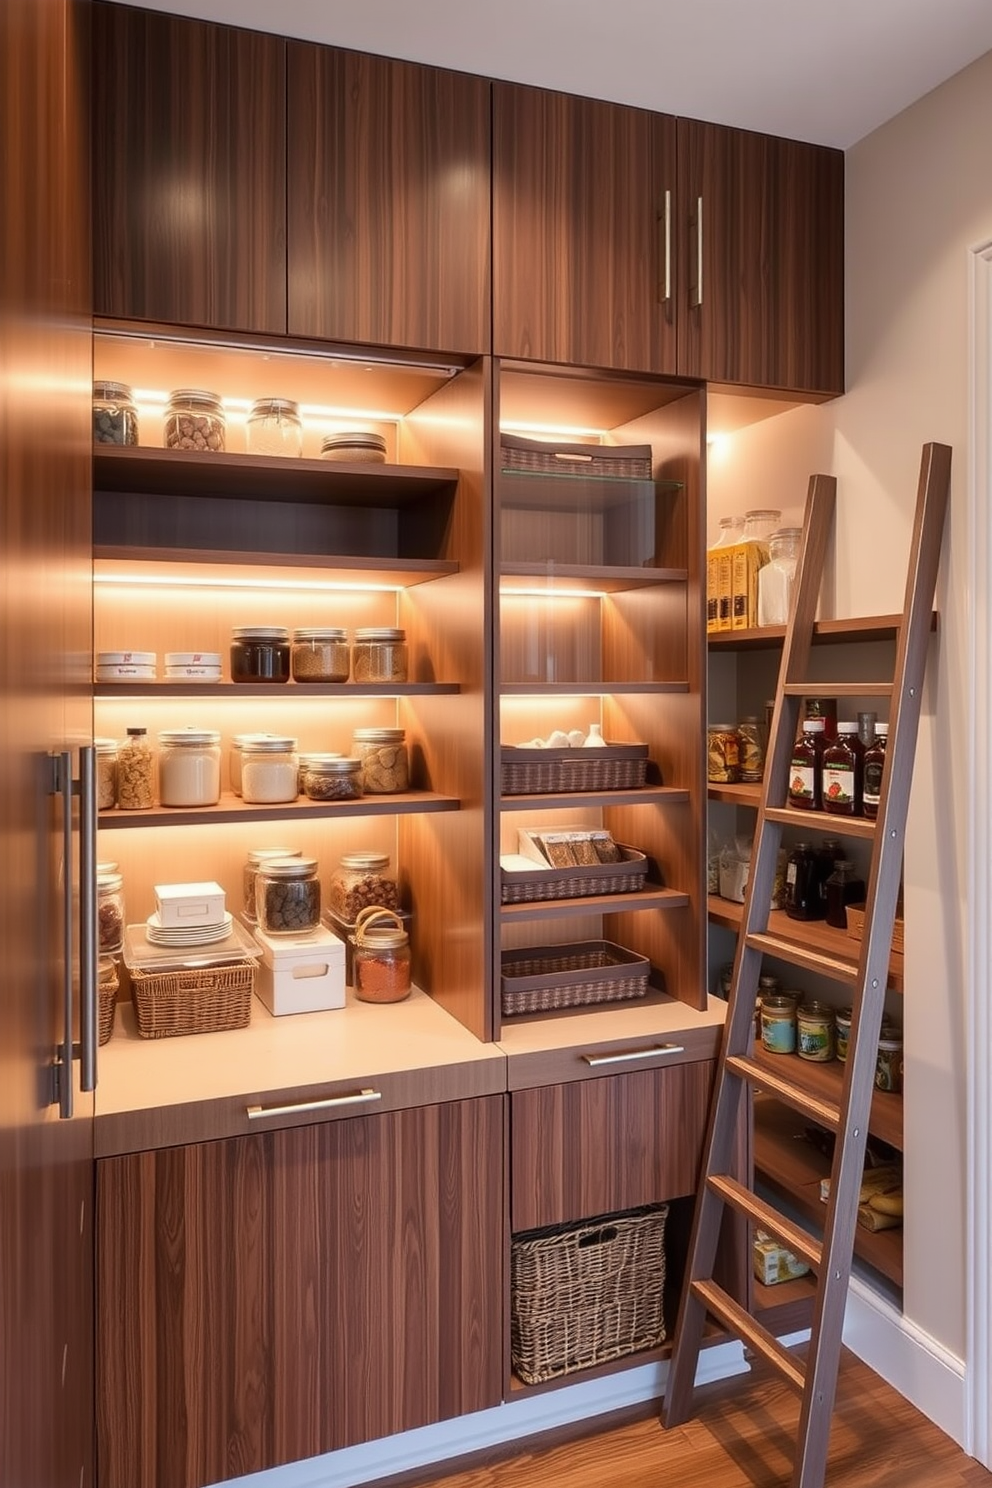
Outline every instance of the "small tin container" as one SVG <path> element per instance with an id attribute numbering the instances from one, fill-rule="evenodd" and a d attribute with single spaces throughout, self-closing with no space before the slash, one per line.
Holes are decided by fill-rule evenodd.
<path id="1" fill-rule="evenodd" d="M 813 1062 L 831 1062 L 835 1057 L 835 1015 L 832 1007 L 813 1001 L 800 1006 L 797 1011 L 797 1051 L 800 1057 Z"/>
<path id="2" fill-rule="evenodd" d="M 797 1049 L 797 1012 L 793 999 L 779 995 L 763 997 L 760 1004 L 761 1041 L 763 1049 L 776 1054 L 793 1054 Z"/>

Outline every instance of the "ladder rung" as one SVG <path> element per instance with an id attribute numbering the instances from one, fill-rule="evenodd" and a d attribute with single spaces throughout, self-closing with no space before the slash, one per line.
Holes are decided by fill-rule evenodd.
<path id="1" fill-rule="evenodd" d="M 746 1056 L 728 1055 L 725 1061 L 726 1068 L 751 1085 L 772 1094 L 801 1114 L 836 1133 L 840 1128 L 841 1114 L 837 1105 L 797 1086 L 791 1081 Z"/>
<path id="2" fill-rule="evenodd" d="M 809 828 L 820 831 L 828 831 L 834 836 L 874 839 L 877 823 L 871 818 L 837 815 L 823 811 L 809 811 L 792 807 L 765 807 L 765 820 L 789 825 L 798 829 Z"/>
<path id="3" fill-rule="evenodd" d="M 711 1190 L 738 1212 L 771 1234 L 794 1253 L 800 1256 L 818 1271 L 822 1261 L 822 1247 L 819 1240 L 797 1225 L 734 1179 L 726 1175 L 710 1175 L 706 1181 Z"/>
<path id="4" fill-rule="evenodd" d="M 838 682 L 786 682 L 782 687 L 783 695 L 801 697 L 828 695 L 836 698 L 874 697 L 889 697 L 893 695 L 895 685 L 892 681 Z"/>
<path id="5" fill-rule="evenodd" d="M 757 1353 L 779 1370 L 788 1383 L 801 1394 L 805 1383 L 805 1373 L 801 1364 L 762 1326 L 721 1288 L 711 1281 L 698 1280 L 691 1283 L 691 1289 L 710 1313 Z"/>
<path id="6" fill-rule="evenodd" d="M 858 980 L 858 965 L 854 962 L 840 959 L 825 952 L 804 946 L 789 939 L 765 932 L 753 932 L 746 937 L 746 945 L 767 955 L 778 957 L 804 969 L 818 973 L 845 985 L 854 986 Z"/>

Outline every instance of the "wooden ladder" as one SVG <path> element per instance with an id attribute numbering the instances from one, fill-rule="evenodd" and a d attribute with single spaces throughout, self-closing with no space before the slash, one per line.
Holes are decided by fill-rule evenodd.
<path id="1" fill-rule="evenodd" d="M 876 1061 L 902 861 L 906 821 L 941 540 L 948 495 L 951 449 L 930 443 L 923 450 L 904 606 L 891 682 L 814 683 L 807 679 L 815 610 L 835 502 L 836 480 L 817 474 L 810 481 L 792 613 L 784 641 L 750 873 L 736 953 L 727 1019 L 711 1108 L 707 1142 L 663 1412 L 665 1427 L 677 1426 L 689 1416 L 699 1351 L 707 1313 L 778 1370 L 802 1397 L 791 1488 L 820 1488 L 824 1481 Z M 768 931 L 769 910 L 782 827 L 827 830 L 834 836 L 873 836 L 863 936 L 857 961 L 817 951 Z M 889 733 L 880 801 L 873 831 L 864 818 L 795 810 L 787 806 L 789 767 L 803 698 L 826 690 L 833 696 L 889 699 Z M 851 994 L 852 1019 L 839 1103 L 804 1091 L 801 1062 L 783 1058 L 781 1074 L 758 1064 L 753 1055 L 753 1021 L 762 956 L 767 954 L 829 978 Z M 738 1135 L 755 1090 L 766 1092 L 836 1136 L 821 1240 L 776 1211 L 733 1174 Z M 726 1206 L 770 1234 L 810 1265 L 817 1278 L 809 1348 L 804 1363 L 713 1280 L 718 1238 Z"/>

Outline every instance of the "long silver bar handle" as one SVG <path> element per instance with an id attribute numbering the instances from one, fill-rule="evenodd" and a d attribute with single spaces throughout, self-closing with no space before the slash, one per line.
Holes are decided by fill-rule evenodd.
<path id="1" fill-rule="evenodd" d="M 382 1092 L 369 1088 L 365 1088 L 356 1093 L 316 1100 L 277 1106 L 246 1106 L 246 1113 L 249 1121 L 267 1117 L 284 1116 L 376 1102 L 382 1099 Z"/>
<path id="2" fill-rule="evenodd" d="M 63 891 L 62 960 L 63 983 L 62 990 L 62 1013 L 63 1025 L 60 1046 L 60 1067 L 58 1071 L 58 1098 L 60 1119 L 70 1119 L 73 1114 L 73 865 L 73 785 L 71 752 L 65 751 L 57 755 L 55 763 L 56 772 L 55 791 L 62 797 L 62 887 Z"/>
<path id="3" fill-rule="evenodd" d="M 79 947 L 80 961 L 80 1080 L 82 1092 L 92 1092 L 97 1087 L 97 954 L 98 940 L 96 876 L 97 838 L 96 754 L 94 746 L 84 746 L 79 749 L 80 767 L 78 790 L 80 805 L 80 888 L 79 893 L 80 915 Z"/>
<path id="4" fill-rule="evenodd" d="M 667 188 L 664 194 L 663 221 L 664 261 L 663 266 L 661 302 L 667 304 L 671 299 L 671 190 Z"/>
<path id="5" fill-rule="evenodd" d="M 593 1055 L 585 1054 L 580 1057 L 591 1067 L 634 1062 L 661 1056 L 680 1054 L 685 1052 L 684 1046 L 667 1043 L 643 1049 L 614 1054 Z"/>
<path id="6" fill-rule="evenodd" d="M 697 309 L 702 306 L 703 300 L 703 198 L 700 194 L 697 198 L 696 223 L 696 242 L 697 254 L 695 296 L 694 305 Z"/>

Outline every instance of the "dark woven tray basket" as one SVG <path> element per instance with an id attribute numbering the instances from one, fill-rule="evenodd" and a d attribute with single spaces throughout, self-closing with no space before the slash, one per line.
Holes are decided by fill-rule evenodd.
<path id="1" fill-rule="evenodd" d="M 534 748 L 501 746 L 501 791 L 504 795 L 603 791 L 610 790 L 637 789 L 644 786 L 647 778 L 648 745 L 639 743 L 623 743 L 591 748 Z"/>
<path id="2" fill-rule="evenodd" d="M 648 870 L 648 860 L 644 854 L 635 849 L 618 844 L 622 857 L 619 862 L 543 869 L 537 866 L 532 870 L 501 870 L 501 902 L 505 904 L 524 903 L 611 894 L 632 893 L 643 889 Z"/>
<path id="3" fill-rule="evenodd" d="M 254 956 L 224 964 L 151 973 L 131 968 L 130 973 L 138 1034 L 146 1039 L 219 1031 L 245 1027 L 249 1024 L 256 967 Z"/>
<path id="4" fill-rule="evenodd" d="M 615 479 L 648 480 L 652 479 L 652 449 L 650 445 L 622 446 L 602 446 L 533 440 L 518 436 L 501 435 L 501 464 L 504 471 L 519 471 L 562 476 L 590 477 Z"/>
<path id="5" fill-rule="evenodd" d="M 563 1008 L 637 999 L 646 995 L 651 967 L 647 958 L 607 941 L 588 941 L 570 945 L 530 948 L 503 952 L 501 967 L 501 1007 L 504 1015 L 552 1011 Z"/>
<path id="6" fill-rule="evenodd" d="M 524 1383 L 535 1384 L 663 1343 L 664 1339 L 665 1227 L 669 1207 L 665 1204 L 644 1206 L 622 1213 L 520 1234 L 511 1241 L 511 1358 L 514 1371 Z"/>

